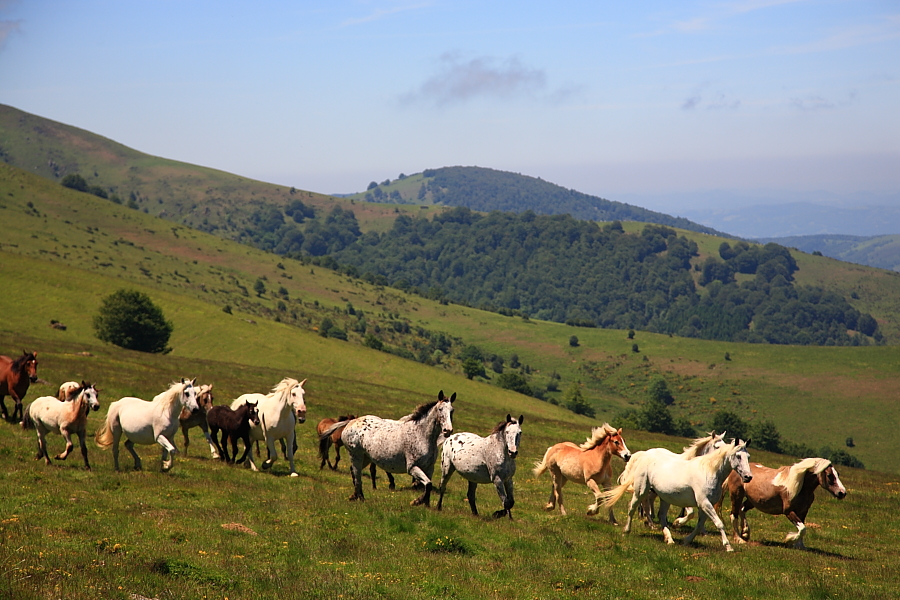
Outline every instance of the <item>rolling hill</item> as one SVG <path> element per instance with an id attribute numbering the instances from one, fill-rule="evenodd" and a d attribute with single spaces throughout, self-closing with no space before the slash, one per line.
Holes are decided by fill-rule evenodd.
<path id="1" fill-rule="evenodd" d="M 772 242 L 797 249 L 810 254 L 818 252 L 825 256 L 852 263 L 871 266 L 877 268 L 895 271 L 900 271 L 900 235 L 861 236 L 823 234 L 759 239 L 760 243 Z"/>

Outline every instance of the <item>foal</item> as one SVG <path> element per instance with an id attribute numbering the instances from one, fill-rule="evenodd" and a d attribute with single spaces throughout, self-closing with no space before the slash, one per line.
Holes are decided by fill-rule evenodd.
<path id="1" fill-rule="evenodd" d="M 355 418 L 355 415 L 341 415 L 337 419 L 327 418 L 321 420 L 317 426 L 317 433 L 320 437 L 319 446 L 319 453 L 321 460 L 320 469 L 324 468 L 326 461 L 330 469 L 336 471 L 340 460 L 340 449 L 343 445 L 341 438 L 343 427 L 337 428 L 328 436 L 322 436 L 323 432 L 336 423 L 346 423 Z M 333 466 L 329 459 L 329 449 L 334 444 L 336 457 Z"/>
<path id="2" fill-rule="evenodd" d="M 74 448 L 71 438 L 72 433 L 77 435 L 86 470 L 90 470 L 85 440 L 87 417 L 90 410 L 99 410 L 99 404 L 96 387 L 84 381 L 73 390 L 70 382 L 60 387 L 60 396 L 65 395 L 65 402 L 54 396 L 39 397 L 23 411 L 22 428 L 33 428 L 37 430 L 38 440 L 38 451 L 36 459 L 44 458 L 46 465 L 51 464 L 45 437 L 48 432 L 54 432 L 64 436 L 66 443 L 66 449 L 54 457 L 58 460 L 65 460 Z"/>
<path id="3" fill-rule="evenodd" d="M 753 478 L 749 483 L 745 483 L 733 473 L 724 481 L 723 488 L 729 492 L 732 507 L 731 518 L 736 543 L 744 543 L 749 540 L 751 530 L 745 516 L 749 510 L 756 508 L 765 513 L 775 515 L 783 514 L 797 527 L 798 531 L 787 535 L 785 541 L 794 543 L 795 548 L 804 549 L 805 518 L 815 498 L 815 489 L 820 486 L 840 500 L 846 496 L 846 489 L 841 482 L 836 470 L 830 461 L 823 458 L 808 458 L 791 465 L 774 469 L 758 464 L 749 464 Z"/>
<path id="4" fill-rule="evenodd" d="M 247 400 L 235 410 L 223 405 L 214 406 L 207 412 L 207 420 L 211 433 L 212 440 L 219 454 L 220 459 L 232 465 L 237 455 L 237 439 L 243 440 L 245 446 L 244 453 L 237 462 L 243 462 L 251 448 L 250 435 L 251 425 L 259 426 L 260 420 L 256 403 Z M 229 439 L 232 446 L 232 455 L 229 459 L 227 446 Z M 220 429 L 222 433 L 222 441 L 220 446 L 218 436 Z"/>

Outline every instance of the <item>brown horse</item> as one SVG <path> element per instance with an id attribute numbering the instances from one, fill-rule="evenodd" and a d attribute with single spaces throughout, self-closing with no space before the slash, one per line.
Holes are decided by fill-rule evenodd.
<path id="1" fill-rule="evenodd" d="M 595 502 L 587 508 L 587 515 L 593 515 L 600 511 L 599 499 L 604 487 L 609 486 L 612 479 L 612 456 L 618 456 L 626 462 L 630 459 L 631 455 L 621 434 L 621 428 L 617 430 L 605 423 L 600 427 L 593 427 L 591 436 L 580 446 L 570 442 L 563 442 L 548 448 L 542 461 L 535 463 L 534 475 L 539 476 L 546 470 L 550 471 L 553 484 L 548 504 L 544 508 L 551 511 L 558 505 L 563 516 L 567 514 L 563 504 L 562 488 L 567 481 L 588 485 L 595 497 Z M 610 523 L 617 524 L 611 507 L 608 514 Z"/>
<path id="2" fill-rule="evenodd" d="M 214 399 L 212 392 L 213 385 L 199 385 L 197 392 L 197 400 L 200 410 L 195 413 L 183 407 L 179 420 L 184 440 L 184 456 L 188 457 L 189 441 L 188 430 L 194 427 L 200 427 L 209 445 L 212 458 L 216 459 L 220 458 L 219 454 L 211 438 L 207 421 L 207 416 L 208 412 L 213 406 Z"/>
<path id="3" fill-rule="evenodd" d="M 343 427 L 337 428 L 329 436 L 322 436 L 323 432 L 333 425 L 340 422 L 347 422 L 355 418 L 355 415 L 341 415 L 337 419 L 327 418 L 321 420 L 317 426 L 317 434 L 320 438 L 319 445 L 319 454 L 321 459 L 320 470 L 327 463 L 331 470 L 337 470 L 340 459 L 340 449 L 343 445 L 341 438 Z M 335 448 L 336 458 L 333 466 L 329 459 L 329 449 L 333 444 Z"/>
<path id="4" fill-rule="evenodd" d="M 750 539 L 750 528 L 745 516 L 748 511 L 755 508 L 765 513 L 775 515 L 783 514 L 797 527 L 798 531 L 787 535 L 784 542 L 794 542 L 794 548 L 805 549 L 803 541 L 806 528 L 804 521 L 815 498 L 815 489 L 821 486 L 839 500 L 843 499 L 847 492 L 840 480 L 837 471 L 829 460 L 821 458 L 806 458 L 792 465 L 774 469 L 758 464 L 750 464 L 753 479 L 745 484 L 733 471 L 723 484 L 723 489 L 729 492 L 732 507 L 731 518 L 736 543 L 744 543 Z"/>
<path id="5" fill-rule="evenodd" d="M 23 350 L 23 355 L 14 360 L 7 356 L 0 355 L 0 414 L 4 420 L 9 418 L 4 399 L 6 395 L 10 395 L 15 403 L 12 421 L 17 422 L 21 421 L 23 408 L 22 401 L 31 383 L 35 383 L 37 379 L 37 368 L 38 364 L 36 352 L 30 353 Z"/>

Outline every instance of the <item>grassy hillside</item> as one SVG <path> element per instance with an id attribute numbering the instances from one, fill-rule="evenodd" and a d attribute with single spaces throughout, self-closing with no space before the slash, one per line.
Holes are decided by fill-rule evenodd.
<path id="1" fill-rule="evenodd" d="M 505 399 L 501 413 L 525 398 L 487 385 L 497 378 L 464 381 L 458 359 L 448 355 L 434 368 L 361 347 L 362 335 L 353 329 L 362 311 L 369 326 L 389 331 L 397 345 L 418 343 L 419 331 L 445 332 L 466 344 L 474 344 L 509 361 L 513 353 L 530 368 L 533 385 L 546 386 L 557 373 L 557 391 L 546 392 L 548 401 L 560 401 L 565 390 L 577 383 L 602 420 L 613 420 L 620 411 L 643 403 L 651 380 L 664 376 L 677 400 L 672 411 L 691 420 L 699 430 L 708 429 L 714 411 L 726 408 L 749 420 L 772 418 L 785 438 L 813 446 L 841 447 L 848 436 L 857 442 L 853 451 L 869 468 L 897 471 L 891 457 L 900 454 L 900 441 L 893 435 L 899 411 L 891 395 L 898 379 L 898 346 L 861 348 L 802 348 L 706 342 L 639 332 L 633 341 L 623 331 L 575 328 L 448 305 L 348 278 L 326 269 L 314 268 L 166 222 L 86 194 L 72 191 L 10 167 L 1 167 L 0 172 L 0 214 L 9 226 L 0 250 L 0 272 L 6 293 L 0 296 L 0 328 L 8 337 L 8 354 L 32 338 L 43 351 L 63 343 L 95 343 L 90 323 L 102 296 L 122 286 L 137 287 L 155 298 L 175 325 L 173 356 L 192 360 L 213 357 L 256 367 L 280 367 L 305 377 L 307 368 L 321 375 L 358 380 L 429 394 L 456 381 L 484 395 Z M 348 332 L 348 342 L 324 339 L 313 332 L 327 316 Z M 267 292 L 260 297 L 250 290 L 259 277 L 265 277 Z M 527 400 L 547 412 L 571 415 L 549 404 Z M 410 333 L 393 333 L 392 323 L 408 323 Z M 51 319 L 68 326 L 64 332 L 49 327 Z M 572 334 L 580 339 L 578 348 L 568 344 Z M 812 266 L 831 260 L 809 257 Z M 221 312 L 227 304 L 234 314 Z"/>
<path id="2" fill-rule="evenodd" d="M 900 271 L 900 235 L 859 236 L 822 234 L 763 239 L 763 243 L 770 241 L 811 253 L 818 251 L 827 256 L 844 261 L 896 271 Z"/>

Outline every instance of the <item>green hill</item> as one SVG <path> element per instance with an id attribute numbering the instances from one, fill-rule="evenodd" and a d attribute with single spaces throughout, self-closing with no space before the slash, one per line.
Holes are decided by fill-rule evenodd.
<path id="1" fill-rule="evenodd" d="M 900 235 L 860 236 L 823 234 L 763 239 L 762 243 L 770 241 L 794 248 L 807 253 L 817 252 L 829 257 L 848 262 L 865 265 L 895 271 L 900 271 Z"/>

